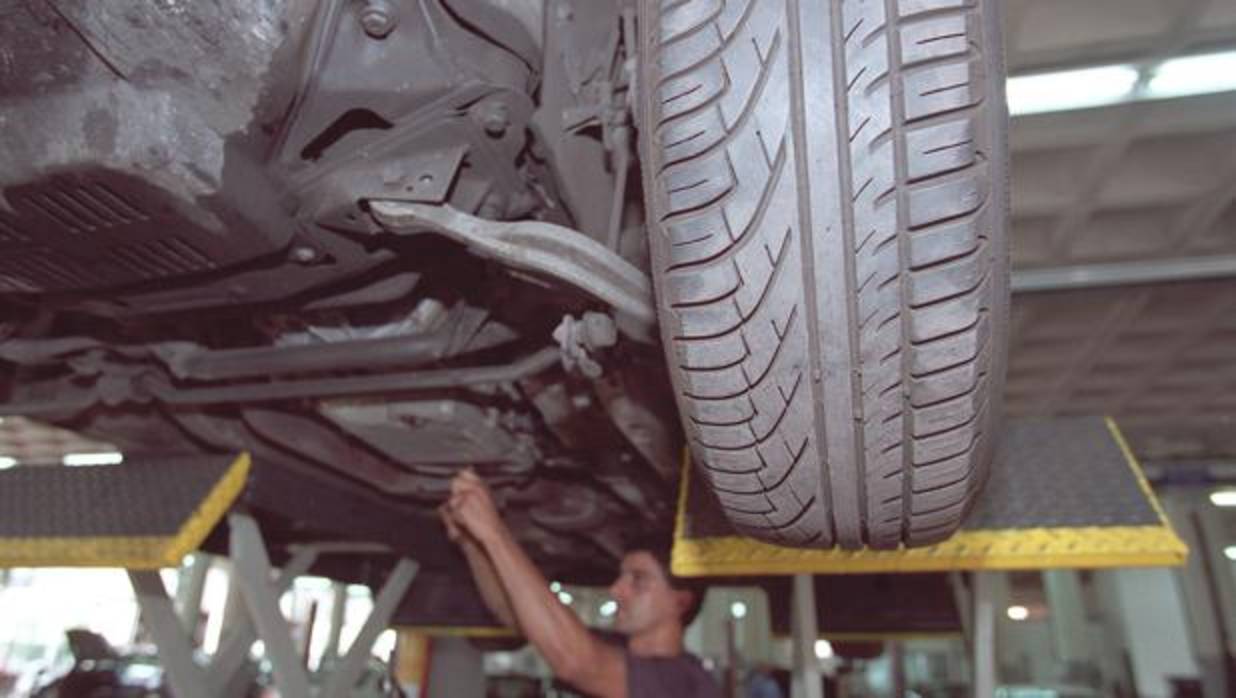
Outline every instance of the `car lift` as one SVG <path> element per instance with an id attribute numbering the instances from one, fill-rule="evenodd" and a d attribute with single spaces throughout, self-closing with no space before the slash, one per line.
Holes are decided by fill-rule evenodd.
<path id="1" fill-rule="evenodd" d="M 232 695 L 253 642 L 263 640 L 282 696 L 347 696 L 362 673 L 374 640 L 386 627 L 417 572 L 416 562 L 399 560 L 376 597 L 374 609 L 348 653 L 312 678 L 295 652 L 288 623 L 279 613 L 278 597 L 323 554 L 341 552 L 329 544 L 297 547 L 276 576 L 256 521 L 233 504 L 251 481 L 249 456 L 233 458 L 202 456 L 95 468 L 21 467 L 0 471 L 0 567 L 79 566 L 127 567 L 145 621 L 176 695 L 197 698 Z M 793 697 L 815 698 L 823 694 L 812 648 L 818 637 L 813 575 L 871 572 L 975 571 L 971 617 L 976 696 L 994 695 L 994 613 L 992 570 L 1182 565 L 1188 550 L 1172 530 L 1114 423 L 1090 417 L 1012 422 L 982 497 L 958 533 L 945 542 L 925 548 L 884 551 L 799 550 L 776 547 L 735 536 L 709 495 L 692 485 L 690 468 L 684 466 L 672 562 L 677 575 L 722 577 L 792 575 L 791 630 L 794 640 Z M 226 516 L 237 601 L 228 605 L 246 612 L 226 623 L 229 632 L 207 667 L 193 659 L 192 624 L 178 617 L 156 569 L 178 566 Z M 188 597 L 200 592 L 200 579 L 186 586 Z"/>
<path id="2" fill-rule="evenodd" d="M 823 685 L 811 650 L 818 636 L 813 574 L 940 572 L 975 572 L 971 613 L 972 632 L 975 696 L 995 695 L 993 571 L 1010 570 L 1176 566 L 1184 563 L 1188 550 L 1172 528 L 1114 421 L 1097 418 L 1059 418 L 1009 422 L 982 496 L 957 533 L 944 542 L 929 547 L 883 551 L 806 550 L 783 548 L 735 536 L 712 497 L 691 485 L 691 469 L 684 466 L 672 560 L 674 573 L 683 576 L 748 576 L 793 575 L 791 619 L 794 653 L 793 698 L 821 698 Z"/>
<path id="3" fill-rule="evenodd" d="M 55 467 L 22 467 L 0 471 L 0 567 L 126 567 L 146 628 L 154 641 L 174 695 L 186 698 L 212 698 L 242 694 L 238 679 L 255 641 L 262 640 L 282 696 L 338 698 L 351 695 L 367 664 L 368 655 L 417 573 L 417 564 L 405 558 L 396 563 L 376 597 L 372 611 L 347 653 L 311 678 L 295 648 L 289 625 L 279 611 L 279 597 L 324 554 L 347 553 L 336 544 L 296 546 L 281 570 L 274 570 L 257 524 L 249 514 L 229 510 L 247 482 L 250 466 L 248 454 L 231 459 L 210 456 L 127 463 L 122 467 L 77 468 Z M 225 622 L 225 635 L 207 667 L 195 660 L 191 639 L 196 621 L 189 612 L 178 615 L 157 570 L 176 566 L 199 546 L 226 514 L 233 579 L 228 608 L 243 611 Z M 336 638 L 343 618 L 335 612 L 332 632 Z M 200 579 L 186 595 L 200 600 Z"/>

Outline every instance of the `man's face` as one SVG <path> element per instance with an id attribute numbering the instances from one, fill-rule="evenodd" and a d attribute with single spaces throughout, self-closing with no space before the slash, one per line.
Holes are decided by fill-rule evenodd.
<path id="1" fill-rule="evenodd" d="M 618 578 L 610 588 L 610 593 L 618 606 L 615 622 L 615 629 L 623 634 L 632 635 L 639 634 L 667 623 L 677 621 L 682 611 L 685 592 L 677 591 L 671 587 L 661 566 L 652 554 L 641 550 L 626 554 L 623 560 Z"/>

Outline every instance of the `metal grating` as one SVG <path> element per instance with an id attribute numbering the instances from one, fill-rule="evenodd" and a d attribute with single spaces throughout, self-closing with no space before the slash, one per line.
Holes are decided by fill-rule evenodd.
<path id="1" fill-rule="evenodd" d="M 207 270 L 215 268 L 213 261 L 188 242 L 176 237 L 171 237 L 147 243 L 124 245 L 112 248 L 108 253 L 108 259 L 126 270 L 141 277 L 161 277 Z"/>
<path id="2" fill-rule="evenodd" d="M 148 215 L 136 205 L 103 183 L 86 183 L 78 185 L 62 185 L 46 187 L 18 198 L 18 203 L 31 210 L 37 211 L 68 232 L 80 234 L 111 227 L 131 224 L 149 219 Z"/>
<path id="3" fill-rule="evenodd" d="M 0 291 L 24 293 L 62 292 L 91 287 L 118 286 L 217 269 L 223 241 L 192 237 L 201 232 L 190 219 L 181 217 L 173 206 L 159 203 L 167 194 L 132 184 L 106 181 L 102 176 L 66 175 L 5 190 L 4 197 L 13 207 L 11 211 L 0 210 Z"/>
<path id="4" fill-rule="evenodd" d="M 22 232 L 19 229 L 15 223 L 11 221 L 4 215 L 0 212 L 0 244 L 24 244 L 30 242 L 30 238 Z"/>
<path id="5" fill-rule="evenodd" d="M 37 248 L 0 258 L 0 283 L 4 283 L 14 290 L 23 291 L 41 291 L 78 286 L 87 277 L 83 269 L 47 248 Z"/>

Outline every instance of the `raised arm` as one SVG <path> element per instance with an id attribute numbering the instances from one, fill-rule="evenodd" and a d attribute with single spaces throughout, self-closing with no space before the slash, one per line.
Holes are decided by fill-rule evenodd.
<path id="1" fill-rule="evenodd" d="M 599 639 L 550 590 L 547 581 L 528 556 L 499 515 L 489 490 L 475 473 L 469 470 L 454 478 L 448 512 L 454 523 L 476 539 L 489 560 L 510 604 L 516 623 L 526 637 L 541 653 L 557 677 L 590 694 L 607 697 L 626 698 L 626 667 L 622 652 Z"/>
<path id="2" fill-rule="evenodd" d="M 483 601 L 494 617 L 507 627 L 521 633 L 509 599 L 486 552 L 472 535 L 462 530 L 455 522 L 449 510 L 449 504 L 444 504 L 439 511 L 450 540 L 458 544 L 463 552 Z"/>

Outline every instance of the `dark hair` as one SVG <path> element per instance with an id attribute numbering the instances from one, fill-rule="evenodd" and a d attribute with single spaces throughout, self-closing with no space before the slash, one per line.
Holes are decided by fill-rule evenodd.
<path id="1" fill-rule="evenodd" d="M 671 566 L 672 536 L 663 534 L 647 534 L 636 539 L 626 546 L 625 553 L 648 552 L 658 563 L 672 589 L 690 592 L 693 599 L 681 616 L 681 624 L 684 629 L 692 623 L 700 611 L 708 585 L 704 579 L 700 578 L 681 577 L 673 574 Z"/>

